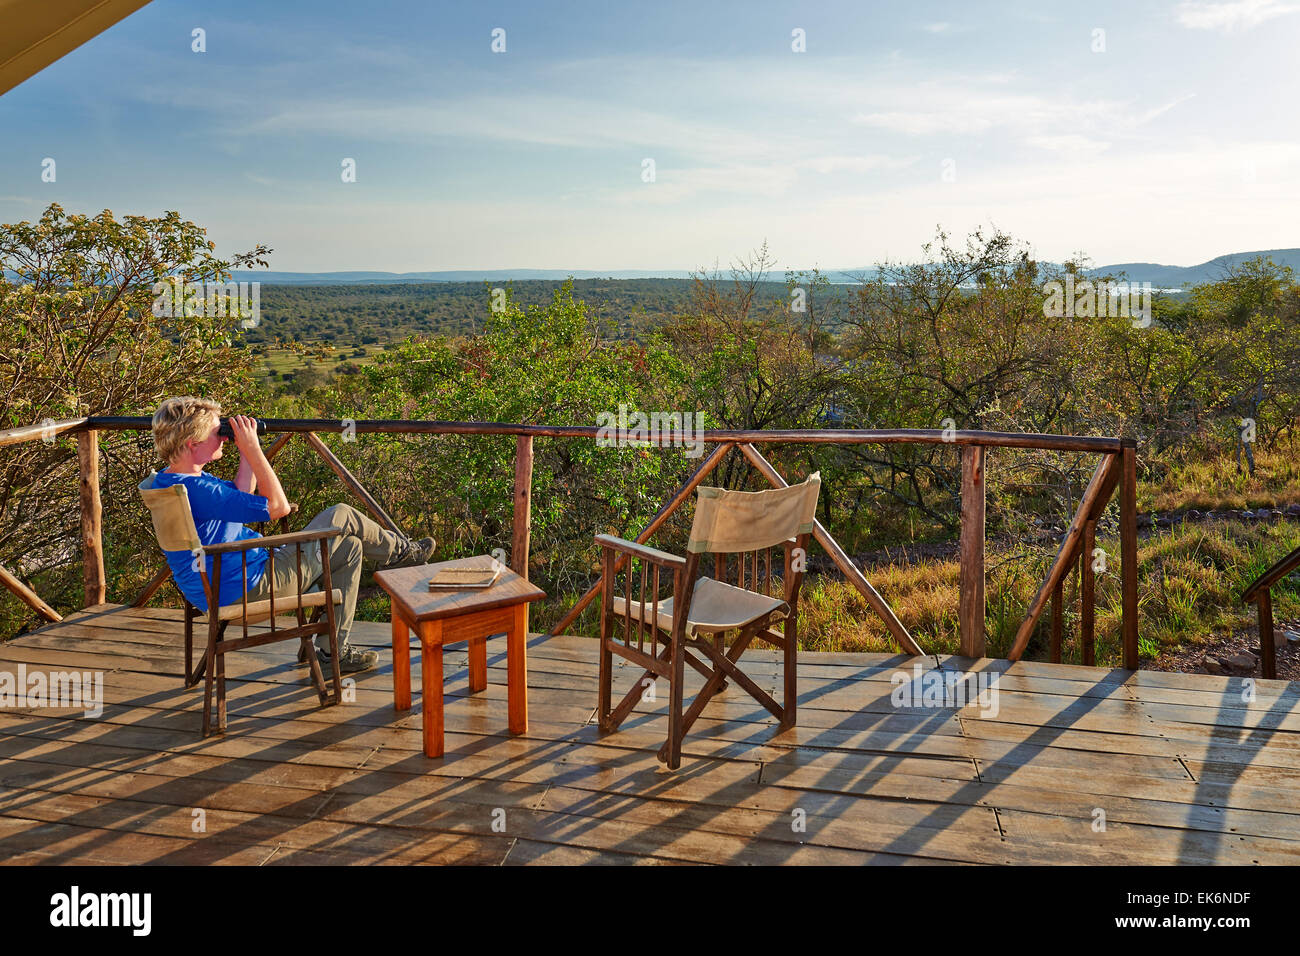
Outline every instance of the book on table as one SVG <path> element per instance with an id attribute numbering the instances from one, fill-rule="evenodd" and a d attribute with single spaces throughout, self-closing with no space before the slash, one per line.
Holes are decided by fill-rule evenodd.
<path id="1" fill-rule="evenodd" d="M 443 568 L 436 572 L 429 582 L 429 590 L 480 590 L 488 588 L 495 583 L 501 573 L 501 565 L 494 567 L 460 568 Z"/>

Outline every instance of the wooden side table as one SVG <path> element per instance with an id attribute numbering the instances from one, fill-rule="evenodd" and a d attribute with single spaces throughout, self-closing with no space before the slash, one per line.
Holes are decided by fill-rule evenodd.
<path id="1" fill-rule="evenodd" d="M 490 588 L 479 590 L 429 591 L 428 580 L 442 568 L 478 568 L 491 566 L 492 558 L 480 556 L 426 565 L 377 571 L 374 578 L 391 598 L 395 709 L 403 712 L 411 708 L 411 674 L 409 632 L 414 631 L 421 641 L 421 690 L 423 697 L 423 742 L 425 755 L 434 758 L 444 755 L 443 684 L 443 645 L 468 640 L 469 658 L 469 688 L 472 693 L 487 689 L 486 637 L 503 632 L 507 635 L 508 724 L 511 735 L 527 731 L 526 643 L 528 634 L 528 604 L 545 597 L 545 592 L 507 568 Z"/>

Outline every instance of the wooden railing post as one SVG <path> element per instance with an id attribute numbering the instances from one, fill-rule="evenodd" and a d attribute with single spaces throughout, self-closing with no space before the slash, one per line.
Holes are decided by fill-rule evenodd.
<path id="1" fill-rule="evenodd" d="M 1120 507 L 1122 580 L 1122 632 L 1124 669 L 1137 670 L 1139 665 L 1138 646 L 1137 545 L 1136 518 L 1136 445 L 1132 439 L 1125 439 L 1121 454 L 1122 459 Z"/>
<path id="2" fill-rule="evenodd" d="M 1242 595 L 1243 602 L 1255 601 L 1258 608 L 1261 663 L 1263 678 L 1276 679 L 1276 647 L 1274 641 L 1273 620 L 1270 589 L 1273 584 L 1281 580 L 1300 566 L 1300 548 L 1296 548 L 1277 562 L 1247 586 Z"/>
<path id="3" fill-rule="evenodd" d="M 533 439 L 531 435 L 519 435 L 517 439 L 513 497 L 514 505 L 512 534 L 511 569 L 527 581 L 528 575 L 531 522 L 531 486 L 533 467 Z"/>
<path id="4" fill-rule="evenodd" d="M 1086 666 L 1095 666 L 1095 573 L 1093 565 L 1094 557 L 1096 520 L 1090 520 L 1085 522 L 1081 557 L 1080 604 L 1080 662 Z"/>
<path id="5" fill-rule="evenodd" d="M 1059 581 L 1052 593 L 1051 604 L 1050 644 L 1051 662 L 1058 664 L 1062 662 L 1063 629 L 1063 584 Z"/>
<path id="6" fill-rule="evenodd" d="M 962 447 L 961 521 L 960 542 L 960 587 L 959 610 L 960 655 L 970 657 L 985 657 L 985 514 L 986 510 L 985 449 L 982 445 L 967 445 Z"/>
<path id="7" fill-rule="evenodd" d="M 1274 641 L 1274 628 L 1271 604 L 1271 595 L 1268 588 L 1263 588 L 1258 595 L 1258 613 L 1262 676 L 1267 679 L 1275 679 L 1277 675 L 1276 670 L 1276 649 Z"/>
<path id="8" fill-rule="evenodd" d="M 14 575 L 0 565 L 0 584 L 7 588 L 32 609 L 43 619 L 49 622 L 57 622 L 62 621 L 62 617 L 32 590 Z"/>
<path id="9" fill-rule="evenodd" d="M 84 598 L 86 607 L 105 603 L 106 587 L 102 541 L 102 509 L 99 486 L 98 455 L 98 432 L 92 428 L 77 433 L 80 486 L 80 532 L 83 562 Z"/>

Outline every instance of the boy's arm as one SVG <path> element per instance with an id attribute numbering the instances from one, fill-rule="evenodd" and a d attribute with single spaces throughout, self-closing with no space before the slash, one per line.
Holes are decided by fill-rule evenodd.
<path id="1" fill-rule="evenodd" d="M 252 469 L 251 462 L 248 457 L 241 455 L 240 461 L 234 483 L 239 490 L 249 493 L 255 493 L 257 484 L 256 477 Z"/>
<path id="2" fill-rule="evenodd" d="M 271 520 L 276 520 L 290 513 L 289 503 L 281 485 L 262 449 L 258 440 L 255 420 L 247 416 L 234 416 L 229 419 L 235 442 L 241 453 L 241 461 L 236 483 L 239 488 L 238 478 L 243 475 L 246 464 L 251 475 L 250 489 L 260 487 L 268 503 L 268 509 Z"/>

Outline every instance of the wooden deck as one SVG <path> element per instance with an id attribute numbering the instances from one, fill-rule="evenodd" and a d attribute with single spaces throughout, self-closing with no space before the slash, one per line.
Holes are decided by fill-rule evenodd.
<path id="1" fill-rule="evenodd" d="M 104 605 L 0 646 L 0 671 L 103 670 L 105 709 L 97 720 L 72 711 L 0 711 L 0 861 L 11 863 L 330 863 L 697 863 L 730 864 L 995 863 L 1300 863 L 1300 719 L 1297 690 L 1284 681 L 1260 681 L 1255 702 L 1243 703 L 1239 679 L 985 660 L 803 654 L 797 728 L 774 739 L 771 717 L 733 687 L 710 705 L 687 739 L 681 771 L 663 772 L 653 753 L 664 740 L 663 698 L 633 715 L 618 733 L 601 738 L 592 722 L 596 692 L 595 641 L 534 636 L 529 649 L 530 732 L 519 739 L 506 735 L 504 640 L 489 640 L 489 689 L 470 698 L 463 646 L 446 652 L 447 755 L 435 761 L 421 755 L 420 705 L 401 715 L 393 711 L 387 625 L 358 624 L 353 640 L 381 647 L 384 667 L 357 680 L 354 702 L 323 710 L 285 643 L 231 655 L 230 726 L 225 736 L 199 740 L 202 689 L 182 690 L 179 612 Z M 921 667 L 996 672 L 997 717 L 979 717 L 979 708 L 897 709 L 891 702 L 891 675 Z M 774 655 L 757 654 L 748 669 L 774 693 L 781 675 Z M 639 676 L 626 666 L 618 669 L 620 687 Z"/>

